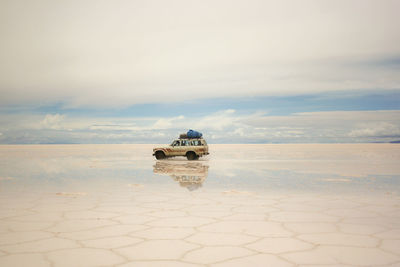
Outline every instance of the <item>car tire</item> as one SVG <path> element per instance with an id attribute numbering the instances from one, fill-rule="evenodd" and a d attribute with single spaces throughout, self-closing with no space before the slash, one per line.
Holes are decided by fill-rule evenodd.
<path id="1" fill-rule="evenodd" d="M 162 151 L 157 151 L 155 154 L 156 159 L 159 160 L 167 158 L 166 157 L 164 152 Z"/>
<path id="2" fill-rule="evenodd" d="M 188 152 L 186 155 L 187 159 L 190 160 L 194 160 L 198 159 L 198 156 L 193 152 Z"/>

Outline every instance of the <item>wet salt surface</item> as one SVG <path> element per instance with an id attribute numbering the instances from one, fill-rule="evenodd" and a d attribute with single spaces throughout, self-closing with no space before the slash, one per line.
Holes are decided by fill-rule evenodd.
<path id="1" fill-rule="evenodd" d="M 0 146 L 0 266 L 240 266 L 306 266 L 310 265 L 343 266 L 399 266 L 400 259 L 400 146 L 394 144 L 358 144 L 350 145 L 210 145 L 211 155 L 198 161 L 190 162 L 183 158 L 157 161 L 151 156 L 153 145 L 78 145 Z"/>

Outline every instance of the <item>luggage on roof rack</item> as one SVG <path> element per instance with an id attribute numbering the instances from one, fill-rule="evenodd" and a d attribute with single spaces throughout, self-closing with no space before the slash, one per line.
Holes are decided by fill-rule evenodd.
<path id="1" fill-rule="evenodd" d="M 202 138 L 202 133 L 198 132 L 199 131 L 190 130 L 186 133 L 183 133 L 179 135 L 179 139 L 183 139 L 187 138 L 191 139 L 198 138 Z"/>
<path id="2" fill-rule="evenodd" d="M 195 131 L 190 129 L 187 133 L 188 138 L 200 138 L 202 137 L 202 133 Z"/>

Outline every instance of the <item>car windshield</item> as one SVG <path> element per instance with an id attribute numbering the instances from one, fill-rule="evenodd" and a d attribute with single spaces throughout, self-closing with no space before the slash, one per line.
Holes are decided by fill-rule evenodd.
<path id="1" fill-rule="evenodd" d="M 171 145 L 172 146 L 179 146 L 180 144 L 179 140 L 174 140 Z"/>

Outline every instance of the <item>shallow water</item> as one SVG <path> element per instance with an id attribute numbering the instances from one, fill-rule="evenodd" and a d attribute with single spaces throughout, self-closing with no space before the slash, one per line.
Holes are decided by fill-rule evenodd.
<path id="1" fill-rule="evenodd" d="M 197 161 L 187 161 L 184 157 L 157 161 L 152 156 L 152 145 L 38 145 L 0 146 L 0 266 L 169 266 L 201 265 L 252 266 L 298 266 L 307 265 L 394 266 L 400 264 L 400 146 L 396 144 L 352 144 L 312 145 L 210 145 L 210 155 Z"/>

